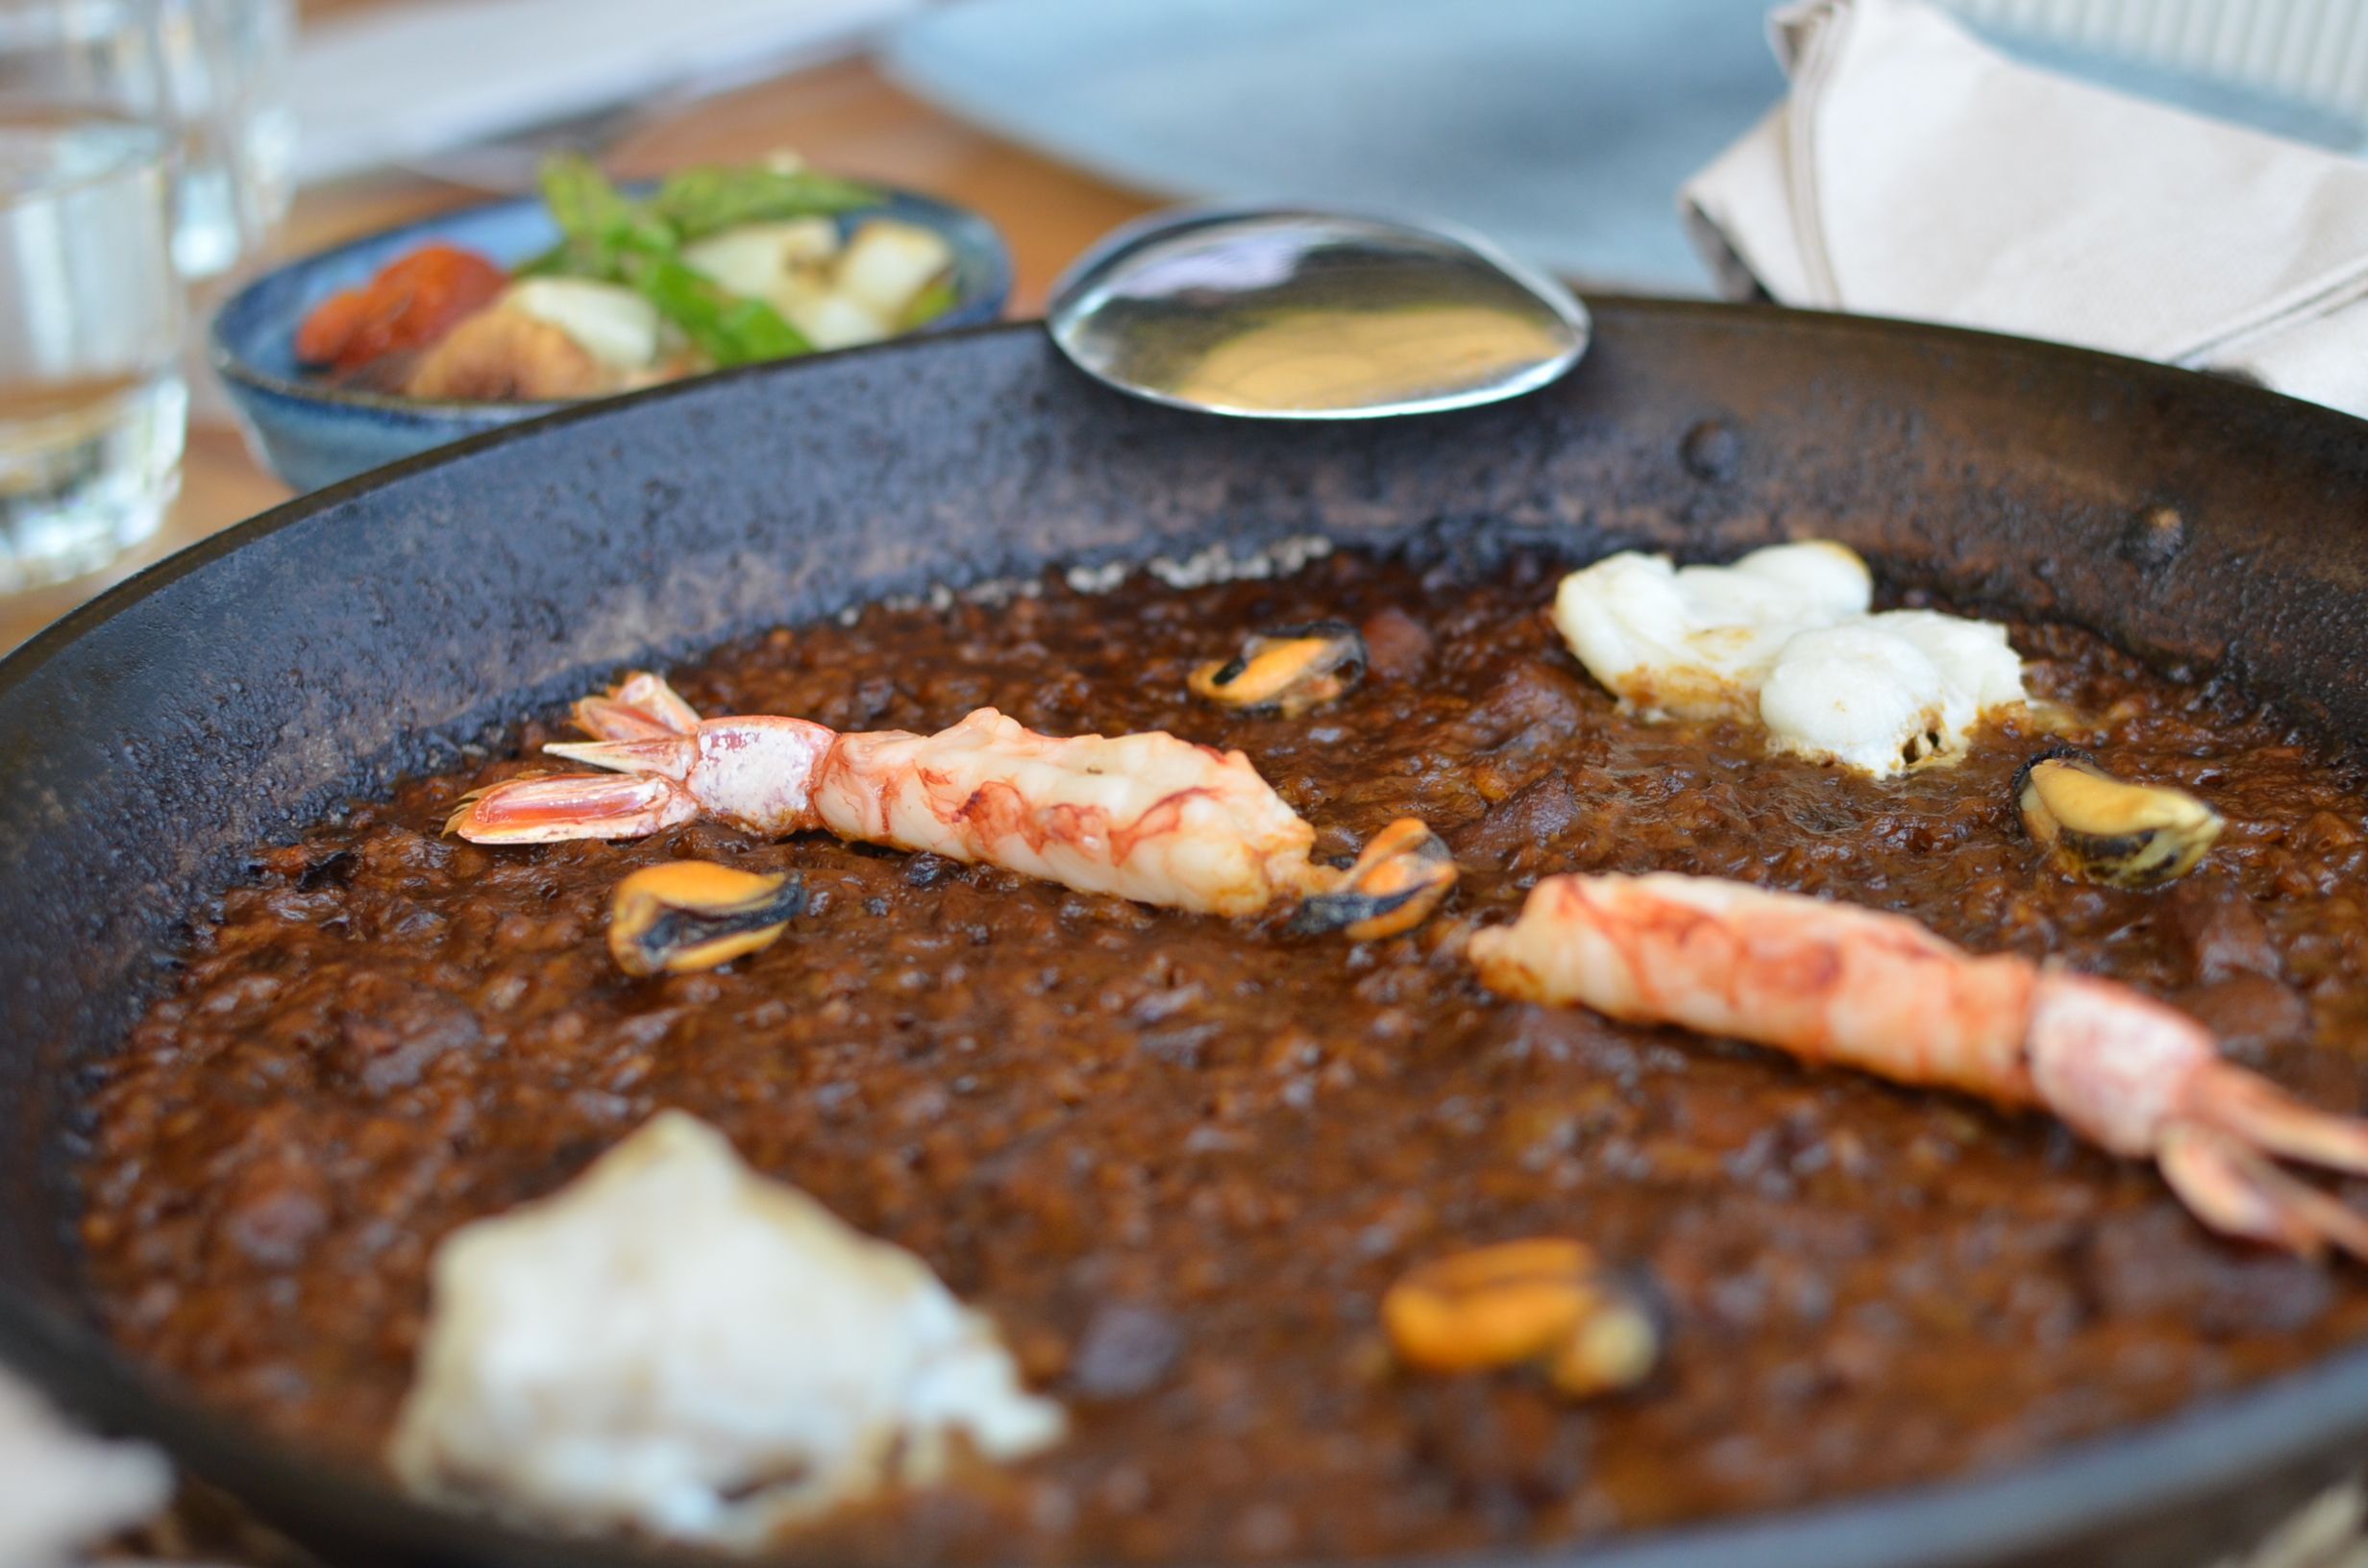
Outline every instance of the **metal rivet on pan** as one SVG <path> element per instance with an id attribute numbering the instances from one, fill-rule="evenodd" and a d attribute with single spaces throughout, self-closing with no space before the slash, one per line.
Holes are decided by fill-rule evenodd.
<path id="1" fill-rule="evenodd" d="M 1699 422 L 1690 428 L 1682 438 L 1679 449 L 1680 461 L 1689 473 L 1705 481 L 1721 481 L 1731 477 L 1740 453 L 1740 438 L 1730 425 L 1721 420 L 1712 419 Z"/>
<path id="2" fill-rule="evenodd" d="M 2131 519 L 2122 531 L 2117 550 L 2122 558 L 2145 570 L 2154 571 L 2166 567 L 2183 551 L 2187 542 L 2187 527 L 2177 508 L 2158 504 Z"/>

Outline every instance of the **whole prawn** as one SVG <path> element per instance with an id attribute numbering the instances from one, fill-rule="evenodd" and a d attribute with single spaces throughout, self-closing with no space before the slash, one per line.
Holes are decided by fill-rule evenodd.
<path id="1" fill-rule="evenodd" d="M 1722 880 L 1665 874 L 1548 877 L 1536 886 L 1515 924 L 1475 932 L 1467 949 L 1485 986 L 1516 999 L 1586 1007 L 1624 1020 L 1665 1022 L 1774 1047 L 1810 1062 L 1836 1062 L 1902 1083 L 1953 1088 L 2007 1106 L 2042 1108 L 2112 1153 L 2152 1160 L 2189 1210 L 2210 1229 L 2316 1256 L 2330 1244 L 2368 1259 L 2368 1218 L 2284 1171 L 2279 1159 L 2368 1175 L 2368 1123 L 2318 1111 L 2219 1055 L 2212 1036 L 2195 1020 L 2126 986 L 2009 955 L 1972 956 L 1908 918 Z"/>
<path id="2" fill-rule="evenodd" d="M 594 741 L 547 745 L 547 753 L 609 772 L 516 779 L 464 796 L 446 828 L 476 843 L 511 844 L 642 836 L 707 816 L 772 837 L 808 830 L 998 866 L 1075 889 L 1186 910 L 1239 917 L 1296 899 L 1300 929 L 1341 930 L 1362 941 L 1408 929 L 1427 916 L 1456 881 L 1452 855 L 1418 821 L 1392 822 L 1345 871 L 1312 861 L 1315 833 L 1240 753 L 1196 745 L 1162 732 L 1061 738 L 1039 734 L 988 707 L 931 736 L 900 731 L 840 732 L 803 719 L 765 716 L 703 718 L 657 675 L 638 672 L 606 693 L 579 701 L 573 717 Z"/>

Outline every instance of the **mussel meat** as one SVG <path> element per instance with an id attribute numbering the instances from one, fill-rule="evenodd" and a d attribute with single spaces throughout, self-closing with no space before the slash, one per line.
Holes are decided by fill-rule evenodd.
<path id="1" fill-rule="evenodd" d="M 1394 821 L 1377 834 L 1342 876 L 1338 887 L 1304 898 L 1290 923 L 1292 931 L 1309 934 L 1338 932 L 1357 941 L 1379 940 L 1414 928 L 1431 914 L 1454 886 L 1460 873 L 1450 848 L 1420 821 L 1409 818 Z"/>
<path id="2" fill-rule="evenodd" d="M 646 868 L 628 876 L 612 893 L 607 936 L 609 950 L 624 972 L 640 977 L 709 969 L 771 944 L 806 904 L 806 892 L 795 875 L 766 875 L 699 861 L 678 861 Z"/>
<path id="3" fill-rule="evenodd" d="M 2069 875 L 2104 885 L 2137 890 L 2160 886 L 2190 871 L 2222 832 L 2225 819 L 2196 796 L 2173 787 L 2120 780 L 2075 748 L 2058 748 L 2035 755 L 2016 775 L 2015 799 L 2027 831 Z"/>
<path id="4" fill-rule="evenodd" d="M 1187 686 L 1196 695 L 1223 705 L 1246 710 L 1278 710 L 1284 717 L 1295 717 L 1344 696 L 1362 677 L 1369 659 L 1364 639 L 1355 626 L 1338 620 L 1277 628 L 1249 638 L 1235 659 L 1204 663 L 1190 675 Z"/>

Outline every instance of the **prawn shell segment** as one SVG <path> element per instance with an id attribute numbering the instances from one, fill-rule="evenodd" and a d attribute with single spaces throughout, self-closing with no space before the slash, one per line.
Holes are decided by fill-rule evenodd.
<path id="1" fill-rule="evenodd" d="M 969 863 L 986 862 L 1084 892 L 1108 894 L 1156 905 L 1228 916 L 1254 915 L 1302 886 L 1315 831 L 1260 777 L 1243 753 L 1197 746 L 1161 732 L 1061 738 L 1040 735 L 992 709 L 979 709 L 946 730 L 927 736 L 891 731 L 844 735 L 818 774 L 812 804 L 824 826 L 849 840 L 891 844 Z"/>
<path id="2" fill-rule="evenodd" d="M 2210 1032 L 2185 1015 L 2115 983 L 2062 970 L 2048 970 L 2036 981 L 2029 1031 L 2029 1053 L 2036 1089 L 2054 1113 L 2099 1145 L 2125 1156 L 2143 1157 L 2157 1150 L 2161 1131 L 2179 1112 L 2183 1093 L 2197 1069 L 2218 1059 Z"/>
<path id="3" fill-rule="evenodd" d="M 838 737 L 826 726 L 793 718 L 748 716 L 703 721 L 691 732 L 642 735 L 637 738 L 546 745 L 545 753 L 595 768 L 676 781 L 695 799 L 700 812 L 759 834 L 777 836 L 817 826 L 811 808 L 814 783 Z"/>
<path id="4" fill-rule="evenodd" d="M 575 723 L 594 740 L 610 741 L 655 738 L 694 733 L 702 723 L 699 713 L 661 677 L 647 672 L 634 672 L 606 692 L 578 699 L 570 713 Z"/>
<path id="5" fill-rule="evenodd" d="M 524 845 L 589 839 L 639 838 L 697 819 L 701 803 L 686 790 L 669 778 L 575 774 L 543 774 L 512 779 L 463 795 L 447 820 L 443 831 L 481 845 Z"/>
<path id="6" fill-rule="evenodd" d="M 1476 932 L 1468 949 L 1485 986 L 1518 999 L 1588 1008 L 1623 1020 L 1670 1023 L 1781 1049 L 1807 1062 L 1835 1062 L 1906 1084 L 1956 1087 L 2006 1104 L 2031 1104 L 2037 1098 L 2022 1051 L 2036 972 L 2018 957 L 1975 958 L 1905 918 L 1714 879 L 1659 874 L 1548 877 L 1536 886 L 1515 924 Z"/>

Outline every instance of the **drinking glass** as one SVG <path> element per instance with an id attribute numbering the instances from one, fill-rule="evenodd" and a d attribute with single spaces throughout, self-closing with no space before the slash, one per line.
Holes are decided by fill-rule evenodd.
<path id="1" fill-rule="evenodd" d="M 164 127 L 176 141 L 174 254 L 185 276 L 203 279 L 223 272 L 251 251 L 286 209 L 294 136 L 286 87 L 294 29 L 292 0 L 0 0 L 0 100 L 100 110 Z"/>
<path id="2" fill-rule="evenodd" d="M 170 209 L 171 138 L 156 127 L 89 111 L 0 106 L 0 592 L 17 591 L 95 571 L 155 530 L 176 491 L 186 423 L 186 389 L 179 370 L 183 288 L 173 258 Z"/>

